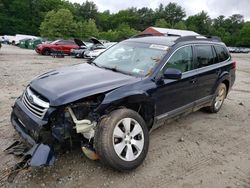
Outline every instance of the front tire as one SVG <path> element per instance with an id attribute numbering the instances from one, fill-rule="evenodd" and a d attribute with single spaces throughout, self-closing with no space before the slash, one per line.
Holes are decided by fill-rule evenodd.
<path id="1" fill-rule="evenodd" d="M 46 48 L 42 51 L 42 55 L 49 56 L 51 54 L 51 50 L 47 48 Z"/>
<path id="2" fill-rule="evenodd" d="M 128 109 L 120 109 L 112 112 L 106 117 L 102 119 L 97 128 L 94 140 L 95 149 L 100 158 L 103 163 L 119 171 L 126 171 L 134 169 L 141 165 L 147 155 L 149 143 L 149 137 L 148 130 L 144 121 L 142 117 L 136 112 L 132 110 Z"/>
<path id="3" fill-rule="evenodd" d="M 224 83 L 220 83 L 216 90 L 215 95 L 211 104 L 212 105 L 206 108 L 208 112 L 213 113 L 218 113 L 221 108 L 226 97 L 227 93 L 227 88 L 225 84 Z"/>

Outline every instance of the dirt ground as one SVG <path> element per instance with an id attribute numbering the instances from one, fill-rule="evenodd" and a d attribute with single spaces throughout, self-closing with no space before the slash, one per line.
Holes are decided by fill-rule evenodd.
<path id="1" fill-rule="evenodd" d="M 13 183 L 9 183 L 4 179 L 0 181 L 0 186 L 7 187 L 119 187 L 165 187 L 198 188 L 203 187 L 220 188 L 218 187 L 228 188 L 241 187 L 246 188 L 250 188 L 250 54 L 237 54 L 232 56 L 237 62 L 237 78 L 234 86 L 223 106 L 220 112 L 216 114 L 210 114 L 199 111 L 189 115 L 186 117 L 161 127 L 152 133 L 150 139 L 150 145 L 148 155 L 144 163 L 136 170 L 126 173 L 120 173 L 112 170 L 104 166 L 99 162 L 90 161 L 82 155 L 80 150 L 60 156 L 56 162 L 56 166 L 44 168 L 23 170 L 19 173 Z M 8 169 L 19 159 L 6 154 L 2 151 L 15 140 L 14 139 L 18 137 L 14 130 L 11 126 L 9 121 L 11 109 L 16 97 L 20 95 L 31 79 L 38 75 L 51 69 L 83 62 L 85 60 L 66 57 L 62 59 L 58 58 L 46 57 L 38 55 L 32 50 L 26 50 L 11 46 L 4 45 L 0 51 L 0 163 L 0 180 Z"/>

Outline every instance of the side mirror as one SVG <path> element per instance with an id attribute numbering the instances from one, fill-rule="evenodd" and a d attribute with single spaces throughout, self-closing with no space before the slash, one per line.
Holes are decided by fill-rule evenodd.
<path id="1" fill-rule="evenodd" d="M 87 63 L 90 64 L 92 64 L 93 60 L 94 59 L 87 59 Z"/>
<path id="2" fill-rule="evenodd" d="M 179 69 L 171 68 L 167 68 L 164 73 L 164 78 L 166 79 L 170 79 L 177 80 L 181 79 L 182 75 L 182 73 Z"/>

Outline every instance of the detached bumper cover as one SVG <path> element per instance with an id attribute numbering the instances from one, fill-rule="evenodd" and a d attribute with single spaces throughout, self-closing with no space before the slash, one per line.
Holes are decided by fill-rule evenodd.
<path id="1" fill-rule="evenodd" d="M 54 150 L 50 146 L 42 144 L 36 144 L 24 155 L 29 156 L 27 155 L 31 156 L 31 159 L 29 165 L 33 167 L 46 166 L 50 166 L 54 164 L 55 160 Z"/>

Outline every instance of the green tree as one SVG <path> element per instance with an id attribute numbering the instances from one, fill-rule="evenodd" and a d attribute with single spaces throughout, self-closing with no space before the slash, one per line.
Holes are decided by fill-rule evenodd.
<path id="1" fill-rule="evenodd" d="M 248 47 L 250 47 L 250 23 L 249 21 L 245 23 L 244 24 L 244 25 L 240 32 L 240 39 L 238 43 L 238 45 Z"/>
<path id="2" fill-rule="evenodd" d="M 0 0 L 0 22 L 2 26 L 0 29 L 0 34 L 10 34 L 14 35 L 19 33 L 24 34 L 39 35 L 39 29 L 40 25 L 48 11 L 57 10 L 61 7 L 68 7 L 73 10 L 74 9 L 72 4 L 66 1 L 58 0 L 16 0 L 8 1 L 10 0 Z"/>
<path id="3" fill-rule="evenodd" d="M 139 19 L 137 15 L 137 9 L 135 8 L 128 8 L 130 9 L 122 10 L 121 10 L 117 13 L 113 15 L 112 16 L 110 20 L 112 29 L 116 29 L 121 23 L 125 23 L 131 27 L 133 28 L 137 28 L 137 25 L 139 21 Z"/>
<path id="4" fill-rule="evenodd" d="M 111 27 L 111 22 L 110 24 L 111 16 L 111 15 L 109 11 L 107 11 L 109 10 L 105 11 L 101 13 L 100 12 L 97 16 L 96 23 L 98 26 L 99 30 L 104 31 L 108 31 Z"/>
<path id="5" fill-rule="evenodd" d="M 41 36 L 52 38 L 71 38 L 75 36 L 76 30 L 76 24 L 74 20 L 73 21 L 73 16 L 71 12 L 67 9 L 58 9 L 60 10 L 56 11 L 53 10 L 47 13 L 44 20 L 41 24 L 40 28 Z"/>
<path id="6" fill-rule="evenodd" d="M 175 24 L 174 28 L 177 29 L 186 30 L 187 29 L 186 25 L 184 21 L 179 21 L 179 22 Z"/>
<path id="7" fill-rule="evenodd" d="M 94 20 L 93 19 L 89 19 L 89 20 L 82 22 L 78 23 L 78 27 L 77 31 L 78 35 L 78 37 L 80 33 L 80 38 L 85 39 L 87 39 L 91 37 L 98 37 L 98 34 L 99 32 L 96 25 Z"/>
<path id="8" fill-rule="evenodd" d="M 95 3 L 87 0 L 86 2 L 82 3 L 82 5 L 78 6 L 78 10 L 76 12 L 77 16 L 85 20 L 92 19 L 96 19 L 98 12 L 98 11 L 97 7 Z"/>
<path id="9" fill-rule="evenodd" d="M 103 39 L 110 41 L 118 41 L 119 40 L 119 36 L 117 35 L 119 35 L 117 31 L 109 30 L 106 32 L 100 32 L 99 35 L 100 38 Z"/>
<path id="10" fill-rule="evenodd" d="M 185 10 L 180 6 L 176 3 L 169 3 L 165 8 L 164 13 L 164 17 L 168 23 L 170 23 L 172 28 L 186 16 Z"/>
<path id="11" fill-rule="evenodd" d="M 152 26 L 155 21 L 154 22 L 154 18 L 155 14 L 153 10 L 146 7 L 144 7 L 142 8 L 137 10 L 138 22 L 136 25 L 136 30 L 142 31 L 146 29 L 147 27 Z"/>
<path id="12" fill-rule="evenodd" d="M 221 15 L 216 18 L 212 20 L 213 24 L 213 27 L 216 29 L 222 27 L 224 27 L 225 21 L 225 16 Z"/>
<path id="13" fill-rule="evenodd" d="M 207 35 L 211 34 L 210 33 L 211 25 L 212 25 L 212 21 L 206 12 L 203 11 L 195 15 L 191 16 L 190 15 L 186 21 L 186 24 L 188 29 L 196 32 L 200 34 Z"/>
<path id="14" fill-rule="evenodd" d="M 167 28 L 171 28 L 170 22 L 169 24 L 165 19 L 159 19 L 157 20 L 156 21 L 155 26 L 158 27 Z"/>
<path id="15" fill-rule="evenodd" d="M 99 12 L 95 3 L 88 0 L 81 4 L 77 3 L 72 3 L 67 0 L 0 0 L 0 35 L 6 35 L 24 34 L 39 35 L 40 31 L 43 36 L 67 38 L 76 37 L 83 38 L 87 38 L 91 36 L 101 37 L 110 40 L 120 40 L 128 37 L 151 26 L 155 26 L 167 28 L 185 29 L 192 30 L 204 35 L 215 35 L 220 36 L 227 45 L 244 45 L 248 44 L 243 41 L 242 37 L 245 38 L 246 28 L 243 16 L 239 14 L 234 14 L 227 18 L 222 15 L 212 20 L 207 13 L 203 11 L 198 14 L 190 16 L 185 20 L 185 11 L 182 7 L 175 3 L 168 3 L 166 6 L 162 4 L 154 10 L 144 7 L 138 9 L 133 7 L 114 13 L 110 13 L 109 10 L 103 12 Z M 68 10 L 66 14 L 62 14 L 58 16 L 58 11 L 62 9 Z"/>
<path id="16" fill-rule="evenodd" d="M 117 29 L 118 35 L 118 39 L 116 40 L 120 41 L 118 40 L 123 40 L 135 35 L 139 33 L 139 32 L 132 28 L 127 24 L 125 23 L 123 23 L 119 25 Z"/>
<path id="17" fill-rule="evenodd" d="M 33 1 L 31 0 L 26 0 L 20 1 L 16 0 L 10 1 L 5 0 L 1 0 L 0 3 L 0 22 L 2 26 L 0 32 L 2 34 L 13 34 L 22 33 L 31 34 L 36 31 L 37 28 L 34 28 L 34 25 L 32 21 L 32 17 L 34 12 L 34 8 Z"/>

